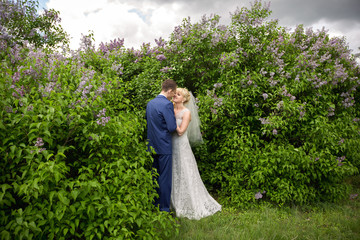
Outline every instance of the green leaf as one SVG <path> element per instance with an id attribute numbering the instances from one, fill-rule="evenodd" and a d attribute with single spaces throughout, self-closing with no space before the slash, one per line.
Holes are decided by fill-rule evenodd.
<path id="1" fill-rule="evenodd" d="M 75 218 L 75 225 L 77 229 L 79 226 L 80 219 L 79 221 L 78 217 L 76 220 Z"/>
<path id="2" fill-rule="evenodd" d="M 71 191 L 71 195 L 73 198 L 75 202 L 78 195 L 79 195 L 80 191 L 76 189 L 75 189 Z"/>
<path id="3" fill-rule="evenodd" d="M 46 160 L 48 160 L 55 154 L 50 153 L 52 154 L 49 154 L 46 156 Z"/>
<path id="4" fill-rule="evenodd" d="M 50 137 L 51 137 L 51 135 L 49 131 L 50 130 L 45 130 L 44 133 L 46 135 Z"/>
<path id="5" fill-rule="evenodd" d="M 13 145 L 13 146 L 10 147 L 11 153 L 13 156 L 14 154 L 16 148 L 17 147 Z"/>
<path id="6" fill-rule="evenodd" d="M 7 189 L 11 189 L 12 187 L 8 184 L 1 184 L 1 186 L 3 193 L 5 193 Z"/>
<path id="7" fill-rule="evenodd" d="M 1 233 L 1 239 L 7 240 L 11 240 L 11 236 L 9 232 L 5 230 L 4 229 Z"/>
<path id="8" fill-rule="evenodd" d="M 49 195 L 50 204 L 52 204 L 52 201 L 54 196 L 56 192 L 57 191 L 51 191 Z"/>
<path id="9" fill-rule="evenodd" d="M 61 202 L 65 205 L 69 205 L 70 201 L 67 197 L 62 194 L 65 192 L 61 191 L 59 192 L 58 193 L 58 197 Z"/>
<path id="10" fill-rule="evenodd" d="M 23 218 L 22 217 L 18 217 L 16 218 L 16 222 L 18 225 L 22 225 L 23 221 Z"/>

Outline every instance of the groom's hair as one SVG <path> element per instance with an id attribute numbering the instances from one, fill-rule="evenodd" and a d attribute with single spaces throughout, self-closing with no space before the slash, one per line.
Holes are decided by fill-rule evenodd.
<path id="1" fill-rule="evenodd" d="M 162 90 L 166 92 L 171 89 L 172 90 L 174 90 L 175 91 L 177 87 L 177 83 L 173 80 L 169 79 L 166 79 L 162 84 Z"/>

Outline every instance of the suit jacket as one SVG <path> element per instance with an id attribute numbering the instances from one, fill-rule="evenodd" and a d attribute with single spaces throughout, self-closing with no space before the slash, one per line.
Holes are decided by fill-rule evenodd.
<path id="1" fill-rule="evenodd" d="M 174 114 L 174 106 L 164 95 L 159 95 L 148 103 L 146 109 L 147 130 L 148 146 L 148 150 L 150 150 L 150 146 L 152 146 L 157 154 L 172 154 L 172 133 L 176 130 L 177 126 L 176 121 Z"/>

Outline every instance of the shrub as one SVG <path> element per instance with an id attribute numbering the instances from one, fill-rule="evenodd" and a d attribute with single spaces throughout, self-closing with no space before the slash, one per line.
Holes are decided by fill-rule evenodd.
<path id="1" fill-rule="evenodd" d="M 264 21 L 269 14 L 268 6 L 256 1 L 250 9 L 239 9 L 232 15 L 231 34 L 228 40 L 228 51 L 217 55 L 219 77 L 213 85 L 205 84 L 199 87 L 199 108 L 206 145 L 197 153 L 200 167 L 205 181 L 217 188 L 224 201 L 243 207 L 255 201 L 268 200 L 277 204 L 290 203 L 302 204 L 322 200 L 336 201 L 348 195 L 348 187 L 342 183 L 345 177 L 358 173 L 358 157 L 355 145 L 359 145 L 358 102 L 354 100 L 358 95 L 359 79 L 359 68 L 343 38 L 330 38 L 324 29 L 315 33 L 310 29 L 304 30 L 300 24 L 293 32 L 288 32 L 278 26 L 276 21 Z"/>
<path id="2" fill-rule="evenodd" d="M 142 134 L 145 130 L 145 119 L 132 111 L 125 96 L 124 83 L 115 72 L 103 65 L 101 72 L 86 62 L 93 53 L 89 50 L 69 58 L 56 54 L 46 54 L 40 49 L 17 46 L 10 49 L 1 66 L 1 134 L 1 216 L 1 234 L 4 239 L 20 238 L 75 239 L 143 238 L 156 239 L 168 236 L 172 233 L 175 222 L 168 214 L 160 213 L 152 203 L 155 193 L 152 173 L 149 168 L 152 161 Z M 16 62 L 11 63 L 13 56 L 17 56 Z M 93 60 L 101 65 L 101 58 Z M 11 50 L 19 50 L 15 54 Z"/>

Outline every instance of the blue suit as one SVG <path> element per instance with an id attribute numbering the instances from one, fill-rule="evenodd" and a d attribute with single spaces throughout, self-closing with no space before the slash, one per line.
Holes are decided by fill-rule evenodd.
<path id="1" fill-rule="evenodd" d="M 156 153 L 153 157 L 154 159 L 153 167 L 156 168 L 159 175 L 157 180 L 159 185 L 158 191 L 159 198 L 155 200 L 155 205 L 159 205 L 161 211 L 170 211 L 170 202 L 172 179 L 172 134 L 177 128 L 173 105 L 164 95 L 159 95 L 147 104 L 146 112 L 147 128 L 148 148 L 153 147 Z"/>

